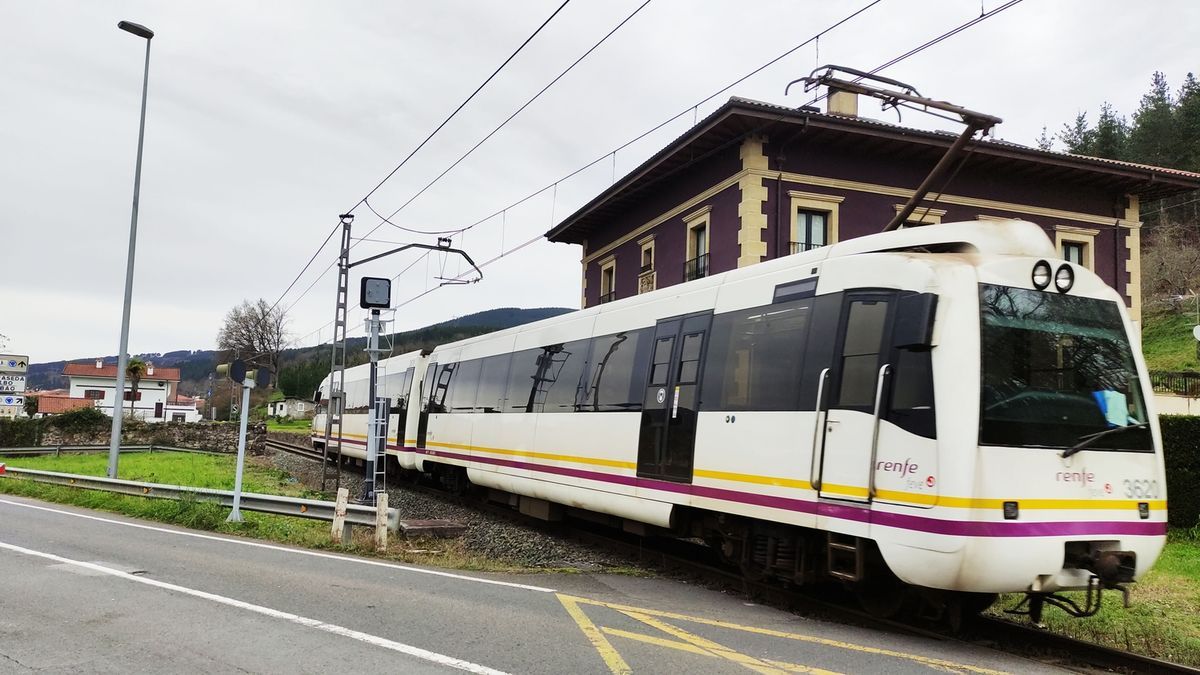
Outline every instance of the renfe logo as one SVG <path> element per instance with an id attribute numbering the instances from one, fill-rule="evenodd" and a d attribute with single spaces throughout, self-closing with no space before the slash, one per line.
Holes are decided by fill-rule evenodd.
<path id="1" fill-rule="evenodd" d="M 1080 471 L 1076 472 L 1056 472 L 1056 480 L 1060 482 L 1079 483 L 1089 484 L 1095 482 L 1095 474 L 1091 472 Z"/>
<path id="2" fill-rule="evenodd" d="M 919 465 L 910 463 L 910 458 L 906 458 L 903 463 L 890 461 L 879 461 L 876 466 L 876 470 L 897 473 L 903 476 L 916 473 Z"/>

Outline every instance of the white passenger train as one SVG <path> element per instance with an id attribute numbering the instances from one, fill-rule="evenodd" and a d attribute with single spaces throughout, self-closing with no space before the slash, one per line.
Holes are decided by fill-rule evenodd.
<path id="1" fill-rule="evenodd" d="M 927 226 L 868 236 L 506 330 L 386 360 L 380 394 L 394 400 L 388 447 L 402 468 L 434 475 L 451 487 L 484 486 L 526 512 L 553 519 L 567 510 L 605 515 L 634 531 L 662 530 L 707 540 L 751 577 L 771 576 L 801 583 L 832 577 L 849 582 L 878 610 L 894 609 L 904 587 L 979 609 L 1000 592 L 1028 592 L 1035 617 L 1059 590 L 1087 589 L 1089 607 L 1066 609 L 1080 615 L 1094 610 L 1101 589 L 1136 580 L 1153 565 L 1165 541 L 1167 517 L 1160 432 L 1145 394 L 1151 387 L 1121 296 L 1085 268 L 1062 261 L 1040 227 L 1024 221 L 985 221 Z M 341 437 L 332 441 L 344 456 L 363 457 L 366 431 L 366 365 L 347 370 L 347 407 Z M 313 443 L 323 447 L 325 422 L 323 413 L 314 420 Z"/>

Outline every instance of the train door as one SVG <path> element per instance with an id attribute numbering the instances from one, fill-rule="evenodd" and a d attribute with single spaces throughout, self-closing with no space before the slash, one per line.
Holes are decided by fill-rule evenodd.
<path id="1" fill-rule="evenodd" d="M 883 411 L 885 368 L 890 350 L 890 335 L 894 294 L 887 292 L 847 292 L 844 297 L 828 385 L 830 389 L 827 399 L 828 411 L 825 420 L 819 495 L 823 497 L 865 503 L 869 502 L 879 418 Z"/>
<path id="2" fill-rule="evenodd" d="M 410 403 L 409 399 L 412 380 L 415 374 L 415 367 L 409 367 L 401 380 L 402 385 L 396 393 L 395 404 L 391 411 L 396 417 L 396 432 L 397 446 L 403 448 L 405 444 L 405 433 L 407 425 L 408 411 Z"/>
<path id="3" fill-rule="evenodd" d="M 664 320 L 657 323 L 643 404 L 639 439 L 638 476 L 691 483 L 700 386 L 705 348 L 713 314 L 708 313 Z"/>

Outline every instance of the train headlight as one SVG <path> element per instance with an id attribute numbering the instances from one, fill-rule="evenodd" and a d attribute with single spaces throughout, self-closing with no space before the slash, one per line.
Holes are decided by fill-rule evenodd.
<path id="1" fill-rule="evenodd" d="M 1040 260 L 1034 265 L 1032 273 L 1032 281 L 1036 289 L 1043 290 L 1050 284 L 1052 273 L 1050 264 L 1044 260 Z"/>
<path id="2" fill-rule="evenodd" d="M 1070 265 L 1064 264 L 1056 271 L 1054 280 L 1056 289 L 1062 294 L 1070 290 L 1074 282 L 1074 272 Z"/>

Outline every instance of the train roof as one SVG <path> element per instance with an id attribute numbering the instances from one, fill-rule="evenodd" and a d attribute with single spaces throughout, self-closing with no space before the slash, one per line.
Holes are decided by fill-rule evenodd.
<path id="1" fill-rule="evenodd" d="M 911 227 L 859 237 L 832 245 L 778 258 L 744 268 L 735 269 L 700 279 L 538 321 L 437 346 L 435 352 L 459 348 L 534 331 L 572 319 L 584 319 L 662 299 L 680 291 L 682 286 L 692 290 L 771 273 L 790 267 L 810 265 L 830 259 L 873 253 L 903 252 L 944 253 L 971 253 L 997 256 L 1058 257 L 1055 247 L 1043 229 L 1035 223 L 1014 219 L 987 219 Z"/>

